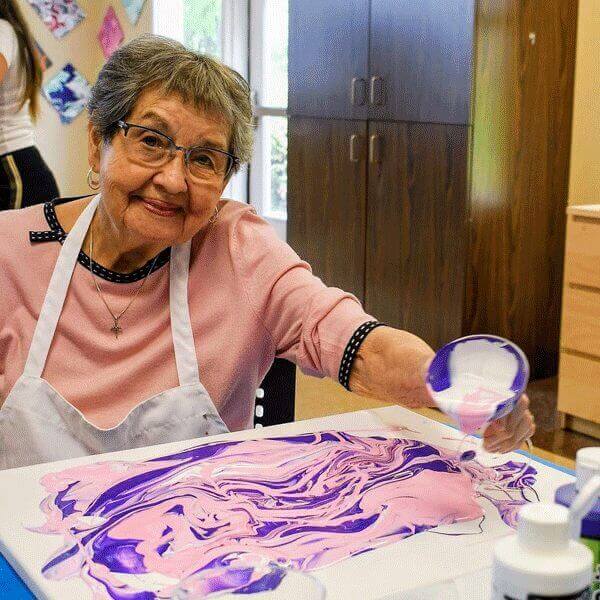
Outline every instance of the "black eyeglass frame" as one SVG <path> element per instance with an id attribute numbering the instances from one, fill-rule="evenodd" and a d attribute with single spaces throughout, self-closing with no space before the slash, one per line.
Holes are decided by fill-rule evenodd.
<path id="1" fill-rule="evenodd" d="M 171 155 L 176 151 L 182 151 L 183 153 L 186 166 L 188 166 L 189 156 L 192 151 L 197 150 L 208 150 L 225 155 L 230 159 L 228 168 L 223 176 L 224 180 L 229 176 L 234 166 L 240 164 L 240 159 L 233 154 L 223 150 L 205 146 L 200 146 L 186 147 L 177 145 L 171 137 L 158 130 L 144 126 L 127 122 L 119 119 L 114 125 L 123 131 L 125 136 L 126 136 L 129 129 L 133 127 L 141 129 L 161 136 L 167 139 L 171 145 Z"/>

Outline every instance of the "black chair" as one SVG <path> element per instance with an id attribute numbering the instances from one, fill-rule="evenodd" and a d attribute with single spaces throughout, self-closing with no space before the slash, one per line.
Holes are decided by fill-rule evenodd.
<path id="1" fill-rule="evenodd" d="M 254 423 L 256 428 L 290 422 L 294 421 L 295 397 L 295 388 L 296 366 L 292 363 L 283 359 L 276 359 L 257 391 L 256 395 Z"/>

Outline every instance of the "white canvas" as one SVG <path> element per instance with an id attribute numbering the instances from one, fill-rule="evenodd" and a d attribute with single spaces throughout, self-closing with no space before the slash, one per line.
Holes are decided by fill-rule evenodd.
<path id="1" fill-rule="evenodd" d="M 496 540 L 512 531 L 500 518 L 496 509 L 482 500 L 486 516 L 481 534 L 452 537 L 438 535 L 432 530 L 352 558 L 313 573 L 326 587 L 328 600 L 332 598 L 408 598 L 404 593 L 419 587 L 456 579 L 460 590 L 468 590 L 471 600 L 488 597 L 492 547 Z M 41 568 L 62 543 L 60 538 L 31 532 L 26 528 L 44 523 L 44 516 L 38 506 L 47 494 L 39 482 L 43 475 L 73 466 L 93 463 L 104 460 L 143 460 L 178 451 L 199 443 L 195 440 L 10 470 L 0 472 L 0 507 L 3 517 L 0 523 L 0 550 L 39 598 L 73 600 L 92 598 L 92 592 L 80 578 L 61 581 L 50 581 L 41 576 Z M 408 437 L 446 448 L 458 447 L 463 436 L 460 432 L 400 407 L 387 408 L 353 413 L 212 437 L 201 441 L 238 440 L 268 437 L 326 430 L 343 430 L 359 435 L 366 435 L 398 429 L 398 437 Z M 538 472 L 535 488 L 542 500 L 551 501 L 557 486 L 572 482 L 573 478 L 562 472 L 533 461 L 533 465 Z M 475 523 L 443 527 L 445 531 L 468 532 L 477 530 Z M 523 461 L 522 455 L 503 455 L 502 462 L 509 460 Z M 265 598 L 272 597 L 267 594 L 259 594 Z"/>

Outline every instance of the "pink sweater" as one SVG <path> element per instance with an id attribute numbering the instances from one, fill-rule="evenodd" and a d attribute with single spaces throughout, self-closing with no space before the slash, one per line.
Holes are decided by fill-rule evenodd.
<path id="1" fill-rule="evenodd" d="M 336 288 L 327 288 L 289 246 L 278 239 L 273 229 L 247 205 L 231 201 L 224 206 L 208 234 L 194 237 L 190 269 L 189 302 L 201 378 L 225 423 L 232 431 L 252 427 L 255 392 L 276 355 L 293 361 L 307 374 L 336 378 L 344 349 L 353 332 L 369 318 L 355 297 Z M 104 429 L 118 424 L 138 403 L 159 392 L 178 385 L 169 316 L 167 263 L 149 276 L 144 288 L 122 319 L 123 332 L 117 341 L 110 330 L 112 320 L 95 289 L 90 270 L 77 263 L 43 376 L 54 387 L 91 422 Z M 41 305 L 61 246 L 57 241 L 30 243 L 29 232 L 50 230 L 41 204 L 23 210 L 0 212 L 0 406 L 22 373 Z M 114 313 L 125 306 L 140 283 L 115 283 L 100 279 L 103 292 Z"/>

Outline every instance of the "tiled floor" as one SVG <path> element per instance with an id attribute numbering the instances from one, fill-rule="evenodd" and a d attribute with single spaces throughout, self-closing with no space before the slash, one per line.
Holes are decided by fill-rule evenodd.
<path id="1" fill-rule="evenodd" d="M 560 430 L 558 414 L 556 408 L 557 401 L 556 378 L 531 383 L 528 389 L 532 411 L 536 419 L 537 431 L 533 439 L 536 454 L 542 457 L 573 469 L 576 450 L 583 447 L 600 445 L 600 440 L 573 432 Z M 389 404 L 366 398 L 347 392 L 336 383 L 327 379 L 317 379 L 303 375 L 298 370 L 296 397 L 296 420 L 305 419 L 384 406 Z M 421 412 L 432 418 L 443 421 L 447 420 L 444 415 L 432 409 L 423 409 Z"/>

